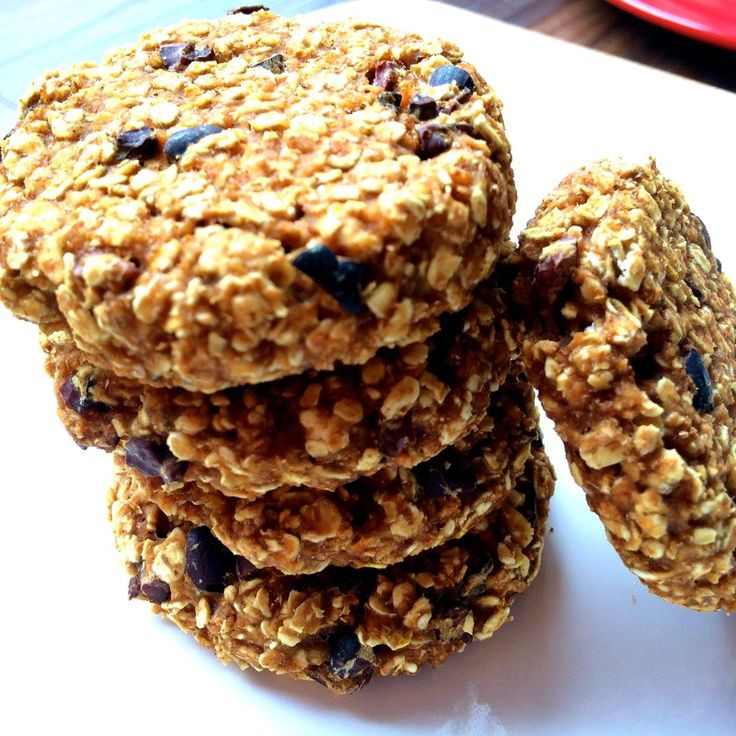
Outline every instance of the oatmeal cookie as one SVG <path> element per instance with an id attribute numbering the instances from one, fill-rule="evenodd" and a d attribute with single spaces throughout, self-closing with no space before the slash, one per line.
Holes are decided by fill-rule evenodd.
<path id="1" fill-rule="evenodd" d="M 271 567 L 287 574 L 314 573 L 330 565 L 381 568 L 462 535 L 495 507 L 499 507 L 523 470 L 539 435 L 533 390 L 524 378 L 512 378 L 494 395 L 486 419 L 467 438 L 411 469 L 386 469 L 328 492 L 306 487 L 284 487 L 250 501 L 225 496 L 201 480 L 168 486 L 134 471 L 135 481 L 125 477 L 126 466 L 120 450 L 117 454 L 120 482 L 133 486 L 137 480 L 142 492 L 166 514 L 196 525 L 206 525 L 222 543 L 258 567 Z"/>
<path id="2" fill-rule="evenodd" d="M 42 330 L 47 369 L 54 380 L 60 416 L 69 433 L 83 446 L 95 446 L 110 450 L 120 442 L 134 467 L 146 463 L 146 472 L 173 482 L 185 478 L 207 481 L 228 495 L 252 496 L 283 485 L 307 485 L 330 490 L 361 475 L 369 475 L 384 467 L 411 467 L 457 441 L 484 417 L 490 396 L 505 379 L 511 360 L 518 355 L 516 327 L 507 319 L 506 296 L 491 279 L 476 290 L 471 305 L 459 313 L 442 315 L 442 329 L 425 342 L 393 349 L 383 348 L 363 366 L 341 366 L 333 372 L 289 377 L 270 383 L 206 394 L 146 386 L 91 365 L 64 328 Z"/>
<path id="3" fill-rule="evenodd" d="M 585 489 L 590 507 L 600 516 L 608 536 L 625 563 L 653 592 L 670 601 L 699 610 L 736 608 L 736 411 L 735 350 L 736 300 L 732 286 L 712 251 L 709 235 L 701 220 L 691 212 L 680 190 L 660 174 L 653 160 L 641 165 L 603 160 L 579 169 L 546 197 L 521 237 L 516 285 L 516 298 L 527 310 L 529 332 L 523 351 L 527 372 L 565 444 L 573 476 Z"/>
<path id="4" fill-rule="evenodd" d="M 541 445 L 536 445 L 523 473 L 503 504 L 463 537 L 383 570 L 330 567 L 314 575 L 286 576 L 271 570 L 258 570 L 223 546 L 207 528 L 164 515 L 127 473 L 112 487 L 111 514 L 116 542 L 131 575 L 129 597 L 151 600 L 154 611 L 169 619 L 226 662 L 318 681 L 339 694 L 359 689 L 374 675 L 414 674 L 427 661 L 435 666 L 474 639 L 486 639 L 508 619 L 512 598 L 525 590 L 538 571 L 549 498 L 555 481 Z"/>
<path id="5" fill-rule="evenodd" d="M 136 44 L 109 52 L 101 64 L 80 64 L 45 74 L 23 97 L 18 125 L 0 146 L 0 298 L 19 316 L 42 324 L 65 319 L 76 342 L 93 363 L 138 382 L 210 393 L 230 386 L 267 381 L 313 369 L 364 363 L 381 347 L 415 343 L 437 330 L 439 314 L 466 307 L 473 288 L 489 274 L 507 242 L 515 201 L 510 152 L 497 96 L 454 45 L 366 24 L 344 23 L 305 27 L 264 11 L 212 21 L 190 22 L 145 34 Z"/>

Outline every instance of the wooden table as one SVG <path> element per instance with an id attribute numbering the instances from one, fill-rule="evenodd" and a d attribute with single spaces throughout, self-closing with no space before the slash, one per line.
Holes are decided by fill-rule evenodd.
<path id="1" fill-rule="evenodd" d="M 0 127 L 6 127 L 12 120 L 17 98 L 33 78 L 48 68 L 83 59 L 95 59 L 124 33 L 131 38 L 148 28 L 170 22 L 174 18 L 218 16 L 241 0 L 0 0 Z M 511 23 L 736 91 L 736 53 L 709 46 L 657 28 L 616 9 L 603 0 L 445 0 L 451 4 L 467 8 Z M 335 4 L 341 0 L 262 0 L 277 13 L 292 15 Z"/>

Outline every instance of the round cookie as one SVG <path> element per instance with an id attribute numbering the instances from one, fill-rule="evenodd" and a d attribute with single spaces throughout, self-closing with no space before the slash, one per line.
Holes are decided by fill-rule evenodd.
<path id="1" fill-rule="evenodd" d="M 697 610 L 736 609 L 736 412 L 735 351 L 736 301 L 733 289 L 712 251 L 708 233 L 700 219 L 691 212 L 680 190 L 661 175 L 653 161 L 640 165 L 614 160 L 590 164 L 573 173 L 545 198 L 521 237 L 515 295 L 527 312 L 529 332 L 523 350 L 526 370 L 565 445 L 573 476 L 584 487 L 590 507 L 600 516 L 609 538 L 627 566 L 658 596 Z"/>
<path id="2" fill-rule="evenodd" d="M 493 397 L 485 420 L 471 434 L 433 458 L 410 469 L 386 469 L 328 492 L 305 487 L 283 487 L 251 501 L 226 497 L 201 480 L 167 486 L 127 470 L 118 452 L 119 482 L 135 487 L 169 516 L 208 528 L 224 545 L 259 568 L 270 567 L 287 574 L 315 573 L 330 565 L 381 568 L 460 536 L 502 503 L 524 469 L 539 435 L 533 390 L 524 378 L 510 377 Z"/>
<path id="3" fill-rule="evenodd" d="M 0 145 L 0 298 L 19 316 L 40 323 L 67 321 L 77 345 L 99 366 L 144 383 L 208 392 L 346 363 L 363 364 L 381 347 L 415 343 L 438 329 L 438 315 L 465 307 L 475 286 L 488 275 L 507 240 L 516 199 L 509 151 L 498 98 L 454 45 L 365 24 L 331 24 L 308 28 L 263 11 L 214 21 L 191 22 L 145 34 L 135 45 L 111 51 L 100 65 L 80 64 L 46 74 L 24 95 L 17 127 Z"/>
<path id="4" fill-rule="evenodd" d="M 470 306 L 459 313 L 442 315 L 442 329 L 424 343 L 381 350 L 363 366 L 340 366 L 333 372 L 283 378 L 271 383 L 207 394 L 146 386 L 90 365 L 64 329 L 44 331 L 42 343 L 47 355 L 46 368 L 54 380 L 60 417 L 70 434 L 83 446 L 95 446 L 110 450 L 120 442 L 133 465 L 169 481 L 204 480 L 228 495 L 249 497 L 284 485 L 304 485 L 331 490 L 362 475 L 372 474 L 384 467 L 410 467 L 433 456 L 462 437 L 484 417 L 492 392 L 504 381 L 512 359 L 518 354 L 516 330 L 507 318 L 506 294 L 491 279 L 477 288 Z"/>
<path id="5" fill-rule="evenodd" d="M 273 571 L 257 571 L 242 558 L 235 557 L 203 527 L 194 527 L 179 519 L 166 517 L 134 484 L 117 483 L 111 498 L 111 512 L 116 542 L 132 575 L 128 595 L 153 601 L 155 610 L 194 636 L 199 643 L 214 650 L 222 661 L 318 681 L 337 693 L 346 693 L 362 687 L 373 675 L 413 674 L 427 661 L 435 666 L 474 639 L 486 639 L 508 619 L 512 598 L 525 590 L 538 571 L 546 516 L 554 482 L 550 465 L 538 444 L 522 476 L 503 504 L 465 536 L 381 571 L 331 567 L 316 575 L 285 576 Z"/>

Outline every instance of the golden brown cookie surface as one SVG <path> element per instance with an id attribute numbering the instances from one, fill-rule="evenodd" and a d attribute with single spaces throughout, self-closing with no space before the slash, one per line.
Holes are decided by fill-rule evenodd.
<path id="1" fill-rule="evenodd" d="M 579 169 L 547 196 L 522 236 L 515 295 L 527 308 L 530 331 L 523 350 L 528 374 L 564 442 L 574 478 L 585 488 L 591 508 L 601 517 L 610 539 L 626 564 L 654 593 L 674 602 L 700 610 L 736 608 L 736 455 L 734 441 L 736 433 L 736 296 L 713 253 L 705 225 L 691 212 L 680 190 L 661 175 L 653 161 L 640 165 L 605 160 Z"/>
<path id="2" fill-rule="evenodd" d="M 17 128 L 0 145 L 0 296 L 17 315 L 42 323 L 65 318 L 78 345 L 94 363 L 140 382 L 210 392 L 230 386 L 269 380 L 310 369 L 331 369 L 336 362 L 364 363 L 382 346 L 409 344 L 436 331 L 438 314 L 466 306 L 472 287 L 487 276 L 508 236 L 515 194 L 498 98 L 452 45 L 369 25 L 344 23 L 307 28 L 265 12 L 191 23 L 148 33 L 135 45 L 110 52 L 101 65 L 82 64 L 47 74 L 25 95 Z"/>

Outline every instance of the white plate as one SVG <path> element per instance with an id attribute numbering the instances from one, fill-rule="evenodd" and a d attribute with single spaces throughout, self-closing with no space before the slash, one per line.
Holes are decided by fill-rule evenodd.
<path id="1" fill-rule="evenodd" d="M 106 521 L 104 491 L 109 478 L 109 460 L 99 452 L 78 450 L 56 421 L 49 382 L 42 372 L 34 329 L 0 313 L 3 349 L 1 375 L 4 524 L 0 536 L 3 687 L 0 732 L 8 734 L 71 732 L 79 733 L 371 735 L 590 734 L 732 734 L 736 728 L 736 622 L 723 614 L 700 614 L 678 608 L 653 597 L 624 569 L 567 472 L 559 442 L 549 426 L 545 435 L 559 475 L 543 568 L 532 589 L 513 606 L 515 619 L 488 642 L 474 644 L 436 671 L 426 670 L 415 677 L 378 680 L 353 697 L 337 699 L 316 685 L 223 667 L 178 630 L 152 617 L 143 603 L 126 601 L 126 576 L 116 561 Z M 329 9 L 323 16 L 355 15 L 457 40 L 505 101 L 520 194 L 517 225 L 528 218 L 541 195 L 585 159 L 608 154 L 657 155 L 662 169 L 681 183 L 692 204 L 707 223 L 725 270 L 736 275 L 733 232 L 736 96 L 513 28 L 450 7 L 422 2 L 372 0 Z M 107 45 L 134 40 L 134 35 L 111 30 L 97 42 Z M 176 3 L 167 3 L 168 17 L 157 21 L 177 21 Z M 77 60 L 74 43 L 69 42 L 65 61 Z"/>

